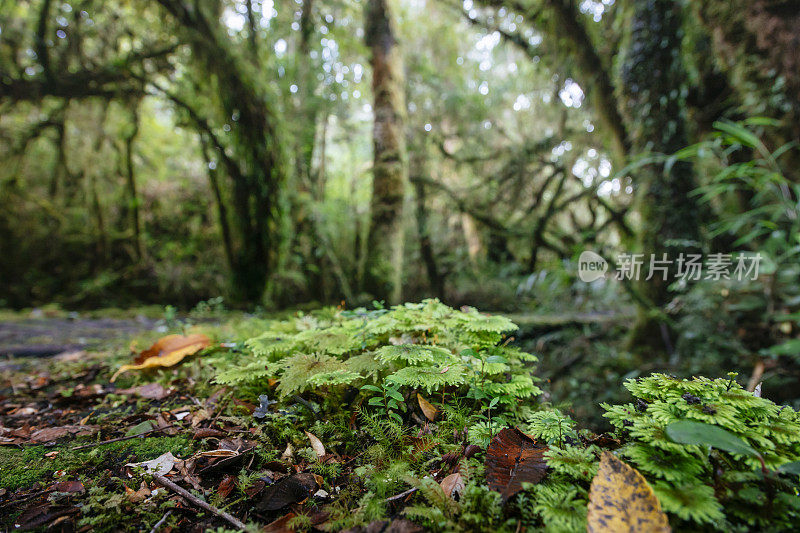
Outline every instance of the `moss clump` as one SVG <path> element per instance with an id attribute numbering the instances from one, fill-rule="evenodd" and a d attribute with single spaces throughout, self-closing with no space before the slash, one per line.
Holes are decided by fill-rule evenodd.
<path id="1" fill-rule="evenodd" d="M 153 459 L 168 451 L 179 457 L 192 452 L 191 444 L 188 438 L 182 435 L 174 437 L 152 437 L 105 444 L 86 449 L 74 451 L 75 443 L 51 447 L 36 446 L 19 449 L 5 447 L 0 449 L 0 488 L 15 490 L 30 486 L 37 482 L 45 484 L 55 481 L 53 474 L 57 471 L 63 471 L 69 474 L 86 475 L 99 468 L 117 469 L 125 463 Z M 54 457 L 46 457 L 46 453 L 59 452 Z"/>

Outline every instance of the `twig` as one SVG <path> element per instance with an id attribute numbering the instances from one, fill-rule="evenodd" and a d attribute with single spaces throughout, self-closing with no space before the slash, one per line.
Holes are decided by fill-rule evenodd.
<path id="1" fill-rule="evenodd" d="M 385 502 L 390 502 L 401 499 L 414 493 L 418 490 L 417 488 L 413 488 L 399 494 L 386 498 Z"/>
<path id="2" fill-rule="evenodd" d="M 757 386 L 761 382 L 765 369 L 765 364 L 763 359 L 759 359 L 754 366 L 753 371 L 748 383 L 747 388 L 748 392 L 754 392 Z"/>
<path id="3" fill-rule="evenodd" d="M 220 510 L 212 506 L 206 502 L 193 495 L 188 491 L 182 488 L 159 473 L 153 473 L 154 477 L 157 482 L 166 488 L 170 489 L 197 506 L 225 520 L 240 530 L 245 530 L 245 524 L 226 512 Z"/>
<path id="4" fill-rule="evenodd" d="M 150 532 L 151 533 L 156 533 L 159 528 L 163 525 L 172 512 L 172 510 L 168 510 L 162 517 L 153 527 Z"/>

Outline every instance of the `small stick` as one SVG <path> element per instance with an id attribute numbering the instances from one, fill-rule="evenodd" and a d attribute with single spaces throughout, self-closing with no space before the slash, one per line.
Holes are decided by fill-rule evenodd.
<path id="1" fill-rule="evenodd" d="M 151 533 L 156 533 L 158 530 L 165 522 L 172 512 L 172 510 L 168 510 L 163 516 L 153 527 L 150 532 Z"/>
<path id="2" fill-rule="evenodd" d="M 220 510 L 212 506 L 206 502 L 193 495 L 188 491 L 182 488 L 162 475 L 157 473 L 153 473 L 154 479 L 163 486 L 175 492 L 192 503 L 225 520 L 240 530 L 245 530 L 245 524 L 226 512 Z"/>
<path id="3" fill-rule="evenodd" d="M 399 494 L 386 498 L 385 502 L 389 502 L 401 499 L 414 493 L 418 490 L 417 488 L 413 488 Z"/>
<path id="4" fill-rule="evenodd" d="M 754 392 L 756 387 L 762 379 L 765 369 L 765 364 L 763 359 L 759 359 L 755 364 L 752 374 L 750 378 L 746 389 L 750 392 Z"/>

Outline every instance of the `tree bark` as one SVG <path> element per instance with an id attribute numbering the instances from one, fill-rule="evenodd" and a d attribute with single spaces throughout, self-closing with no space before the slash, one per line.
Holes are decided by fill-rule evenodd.
<path id="1" fill-rule="evenodd" d="M 430 289 L 437 298 L 444 299 L 444 279 L 439 270 L 432 244 L 429 223 L 429 216 L 426 201 L 427 197 L 425 184 L 424 180 L 412 180 L 415 192 L 415 213 L 420 250 L 420 254 L 426 269 Z M 428 166 L 426 158 L 427 154 L 424 149 L 420 149 L 417 156 L 412 159 L 412 172 L 427 175 Z"/>
<path id="2" fill-rule="evenodd" d="M 404 243 L 403 226 L 404 201 L 407 182 L 407 165 L 404 127 L 405 119 L 405 107 L 403 85 L 402 61 L 387 0 L 368 0 L 365 12 L 365 41 L 371 52 L 372 84 L 374 103 L 373 149 L 374 153 L 371 211 L 364 289 L 374 297 L 392 303 L 399 303 L 402 295 L 401 285 Z"/>
<path id="3" fill-rule="evenodd" d="M 671 154 L 688 145 L 684 93 L 686 74 L 681 57 L 682 5 L 670 0 L 633 0 L 629 43 L 622 60 L 620 76 L 625 115 L 632 137 L 633 151 L 642 153 L 651 152 Z M 693 166 L 686 161 L 667 166 L 663 163 L 651 164 L 639 169 L 634 177 L 638 211 L 642 221 L 638 242 L 639 251 L 645 255 L 640 278 L 636 283 L 639 293 L 654 306 L 650 309 L 642 308 L 629 337 L 630 347 L 642 353 L 669 350 L 665 336 L 666 326 L 654 310 L 661 309 L 669 300 L 668 284 L 672 278 L 672 270 L 665 281 L 659 272 L 647 281 L 650 253 L 660 259 L 664 253 L 674 262 L 680 252 L 696 251 L 699 244 L 699 208 L 689 193 L 696 187 Z"/>
<path id="4" fill-rule="evenodd" d="M 140 261 L 144 255 L 144 250 L 141 233 L 141 221 L 137 188 L 133 158 L 133 144 L 139 131 L 139 120 L 138 101 L 134 101 L 131 105 L 130 111 L 131 115 L 130 131 L 124 136 L 123 143 L 124 167 L 126 182 L 126 186 L 128 193 L 128 208 L 130 215 L 130 223 L 133 235 L 133 242 L 135 253 L 135 258 Z"/>
<path id="5" fill-rule="evenodd" d="M 190 6 L 180 0 L 157 0 L 183 28 L 183 38 L 189 45 L 203 73 L 215 79 L 221 113 L 230 127 L 230 146 L 235 154 L 235 158 L 227 157 L 224 146 L 214 144 L 232 182 L 232 216 L 237 237 L 233 277 L 235 296 L 242 301 L 257 302 L 262 299 L 269 277 L 278 265 L 285 238 L 284 210 L 282 201 L 287 175 L 282 134 L 277 116 L 266 86 L 259 79 L 249 64 L 238 56 L 232 44 L 228 42 L 218 22 L 218 3 L 205 7 L 197 3 Z"/>

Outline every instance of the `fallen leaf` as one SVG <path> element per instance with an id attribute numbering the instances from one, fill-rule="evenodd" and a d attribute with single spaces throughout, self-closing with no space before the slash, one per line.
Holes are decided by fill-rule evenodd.
<path id="1" fill-rule="evenodd" d="M 434 421 L 438 411 L 432 404 L 418 393 L 417 396 L 418 403 L 423 413 L 428 420 Z"/>
<path id="2" fill-rule="evenodd" d="M 170 472 L 176 463 L 177 463 L 181 460 L 175 458 L 171 452 L 167 452 L 152 460 L 136 463 L 127 463 L 125 466 L 130 468 L 143 467 L 147 473 L 156 473 L 162 475 L 164 475 Z"/>
<path id="3" fill-rule="evenodd" d="M 230 494 L 236 486 L 236 477 L 229 475 L 225 475 L 225 476 L 218 486 L 217 492 L 221 498 L 226 499 Z"/>
<path id="4" fill-rule="evenodd" d="M 203 334 L 193 334 L 188 336 L 174 335 L 164 336 L 149 348 L 138 355 L 132 364 L 121 366 L 109 381 L 114 382 L 119 375 L 130 370 L 139 370 L 160 367 L 171 367 L 181 362 L 185 357 L 196 353 L 211 344 L 211 340 Z"/>
<path id="5" fill-rule="evenodd" d="M 54 505 L 46 504 L 36 504 L 26 509 L 14 522 L 14 528 L 25 531 L 38 528 L 50 523 L 59 518 L 64 516 L 80 514 L 80 509 L 75 506 Z"/>
<path id="6" fill-rule="evenodd" d="M 238 451 L 227 449 L 217 449 L 215 450 L 211 450 L 198 452 L 192 457 L 213 457 L 217 458 L 224 457 L 233 457 L 239 455 Z"/>
<path id="7" fill-rule="evenodd" d="M 119 394 L 134 395 L 147 399 L 161 400 L 168 396 L 171 392 L 171 390 L 165 388 L 161 385 L 157 383 L 151 383 L 127 389 L 120 389 L 115 392 Z"/>
<path id="8" fill-rule="evenodd" d="M 70 493 L 81 493 L 85 491 L 84 485 L 80 481 L 76 481 L 64 481 L 58 482 L 52 485 L 49 489 L 57 492 Z"/>
<path id="9" fill-rule="evenodd" d="M 96 432 L 97 428 L 93 426 L 59 426 L 57 427 L 50 427 L 37 430 L 31 433 L 30 438 L 34 442 L 44 443 L 53 441 L 68 435 L 73 436 L 83 436 L 90 435 Z"/>
<path id="10" fill-rule="evenodd" d="M 143 501 L 151 495 L 151 492 L 145 481 L 142 481 L 139 489 L 135 491 L 126 486 L 125 488 L 126 498 L 129 502 L 134 503 L 139 503 Z"/>
<path id="11" fill-rule="evenodd" d="M 648 483 L 638 471 L 616 458 L 612 453 L 605 451 L 602 455 L 598 471 L 591 484 L 587 514 L 587 531 L 602 533 L 632 532 L 641 533 L 667 533 L 671 531 L 667 517 L 661 509 L 660 504 Z"/>
<path id="12" fill-rule="evenodd" d="M 543 454 L 548 448 L 544 445 L 538 443 L 517 428 L 507 428 L 500 431 L 492 440 L 487 448 L 485 464 L 487 473 L 487 482 L 490 489 L 501 493 L 504 502 L 521 490 L 525 482 L 534 484 L 540 482 L 546 474 L 547 465 Z"/>
<path id="13" fill-rule="evenodd" d="M 261 531 L 264 533 L 294 533 L 295 531 L 293 528 L 289 527 L 289 523 L 296 517 L 295 513 L 291 512 L 281 517 L 266 525 Z"/>
<path id="14" fill-rule="evenodd" d="M 457 472 L 449 475 L 440 482 L 440 485 L 447 496 L 454 499 L 464 491 L 465 486 L 465 482 L 462 474 Z"/>
<path id="15" fill-rule="evenodd" d="M 228 434 L 224 431 L 212 428 L 200 428 L 195 431 L 193 438 L 196 439 L 202 439 L 212 437 L 226 437 Z"/>
<path id="16" fill-rule="evenodd" d="M 304 431 L 311 443 L 311 446 L 318 458 L 323 458 L 326 454 L 325 447 L 318 437 L 308 431 Z"/>
<path id="17" fill-rule="evenodd" d="M 318 484 L 314 475 L 309 473 L 302 473 L 289 476 L 278 481 L 264 490 L 260 499 L 255 508 L 261 511 L 274 511 L 282 508 L 290 504 L 300 502 L 307 498 L 317 490 Z"/>
<path id="18" fill-rule="evenodd" d="M 293 451 L 292 447 L 290 443 L 287 443 L 287 446 L 281 457 L 283 458 L 281 459 L 289 459 L 293 457 Z"/>
<path id="19" fill-rule="evenodd" d="M 150 420 L 146 420 L 128 429 L 125 436 L 132 436 L 141 435 L 153 431 L 155 428 L 155 424 Z"/>

